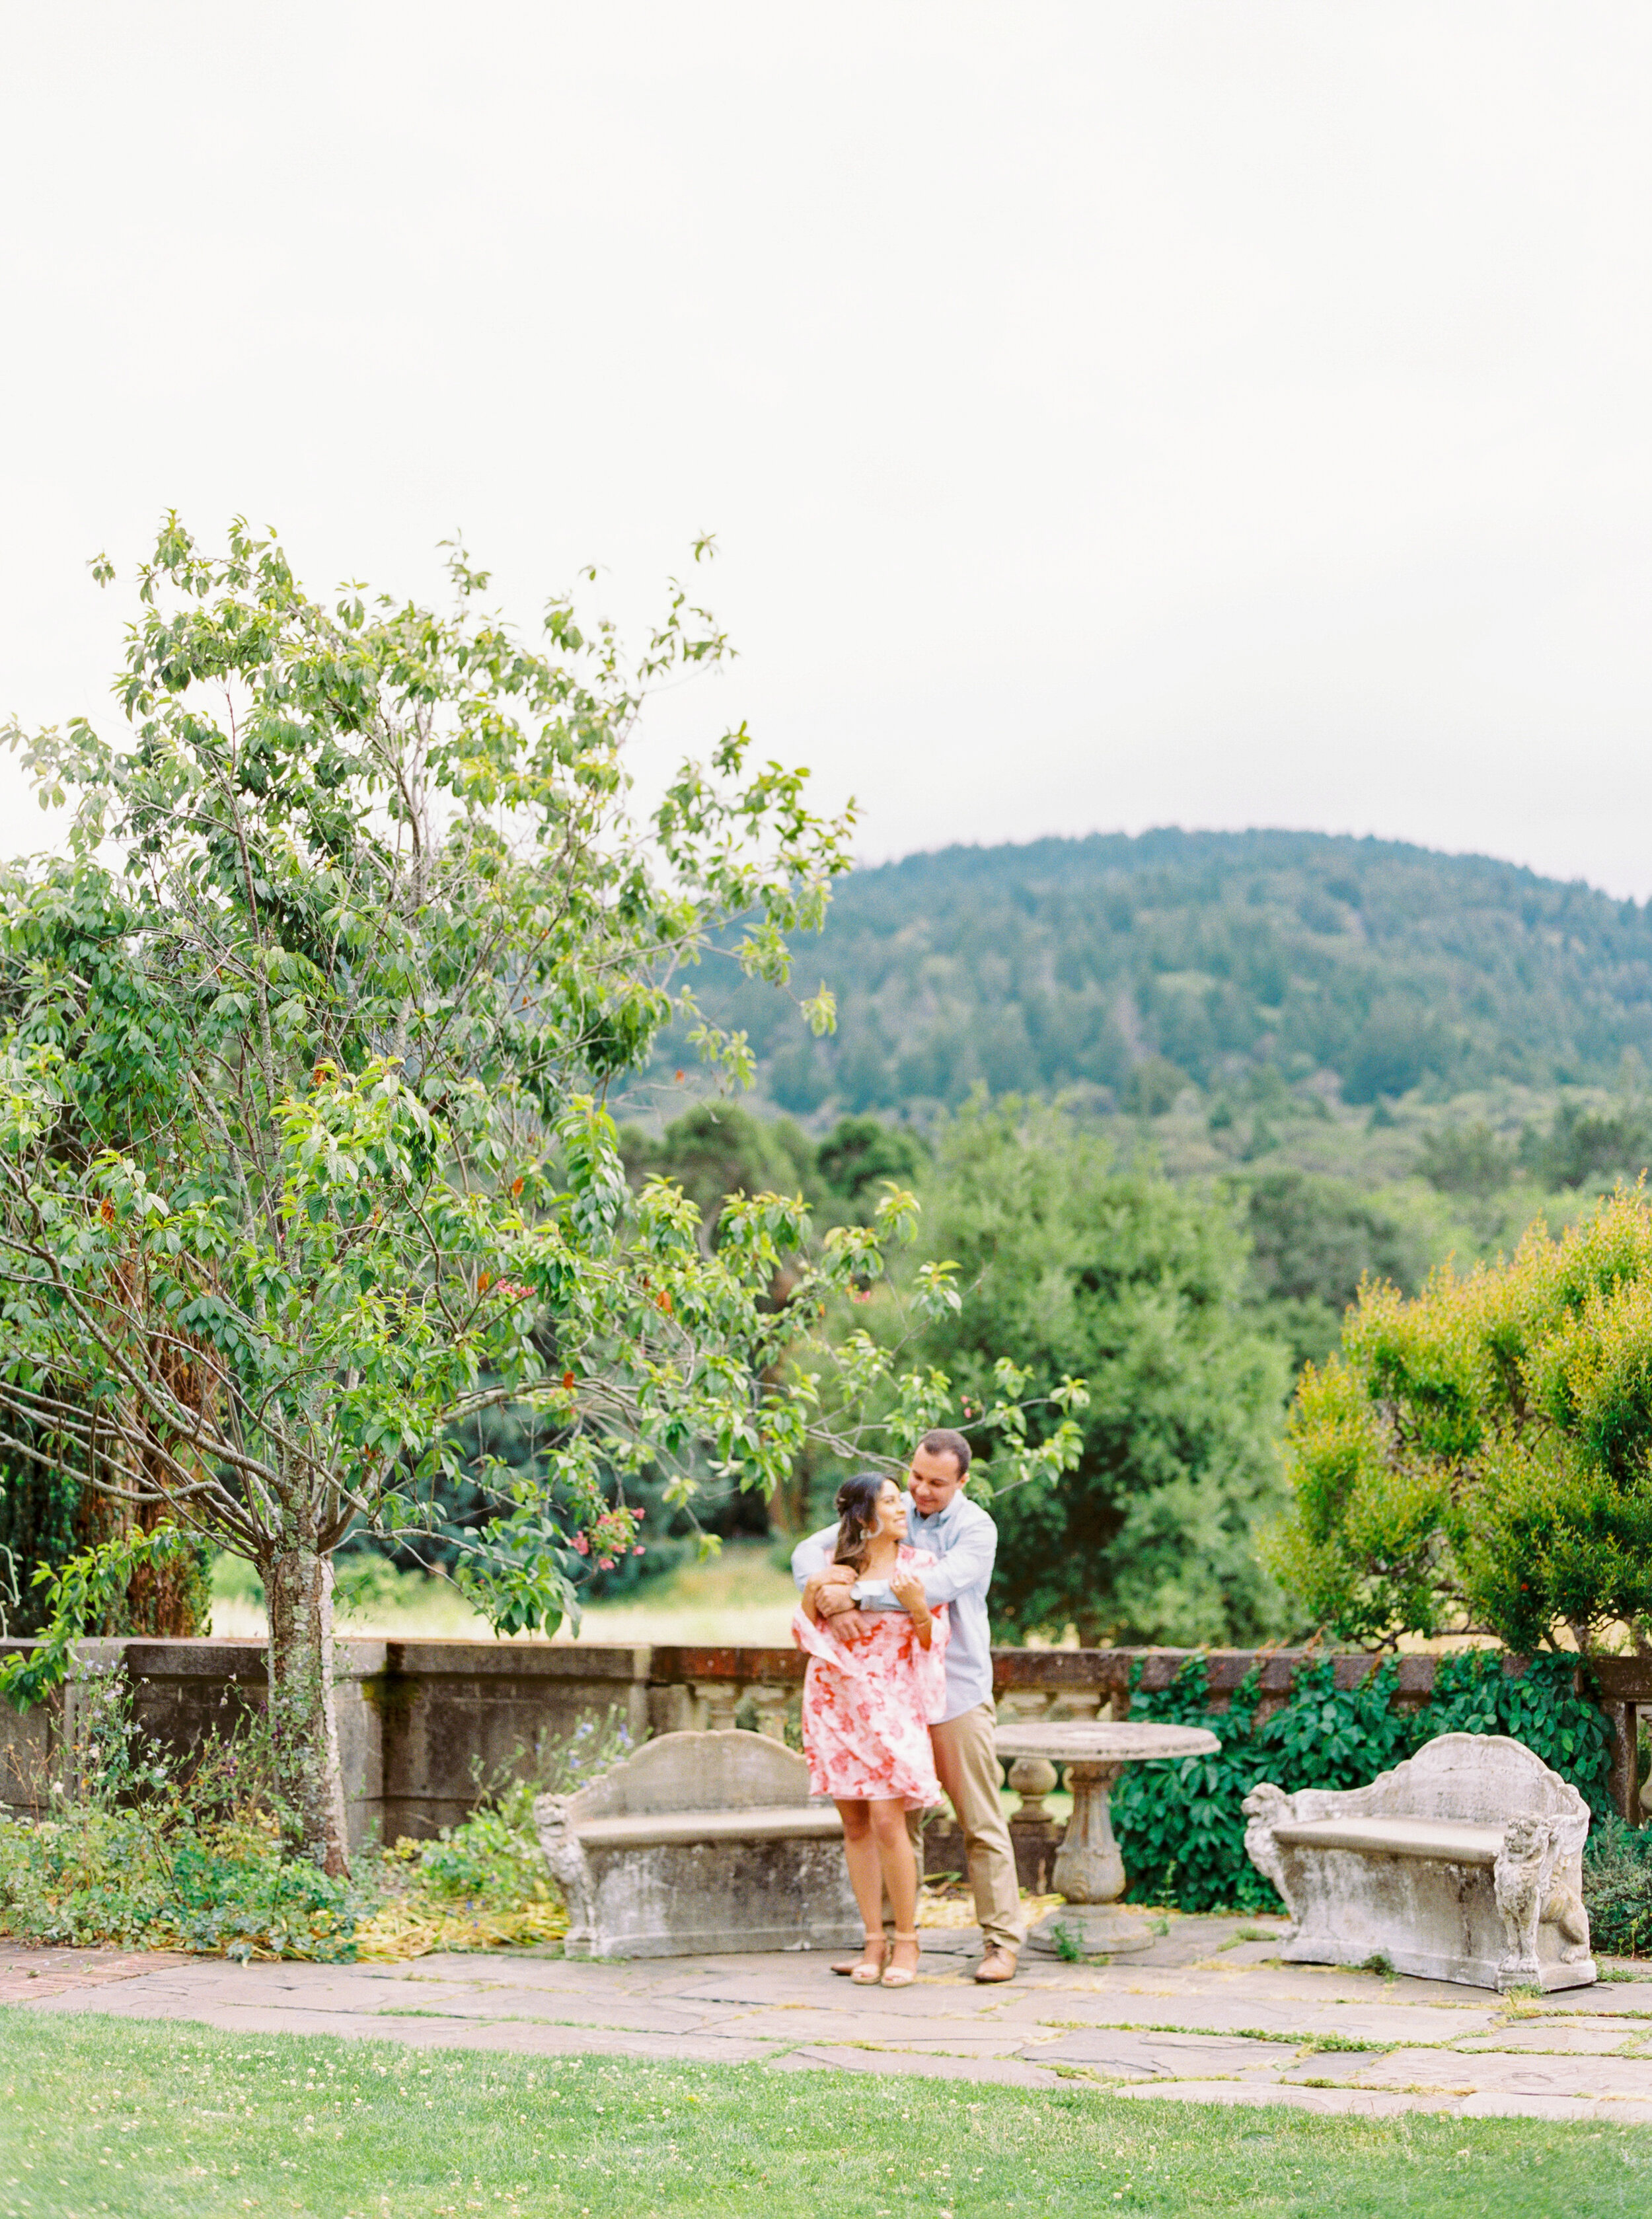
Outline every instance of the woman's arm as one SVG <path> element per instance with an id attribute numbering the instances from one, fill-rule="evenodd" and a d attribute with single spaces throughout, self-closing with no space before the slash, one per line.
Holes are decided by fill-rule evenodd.
<path id="1" fill-rule="evenodd" d="M 911 1617 L 920 1645 L 926 1650 L 929 1648 L 933 1635 L 933 1620 L 929 1607 L 925 1598 L 922 1580 L 916 1570 L 898 1569 L 890 1577 L 891 1590 Z"/>

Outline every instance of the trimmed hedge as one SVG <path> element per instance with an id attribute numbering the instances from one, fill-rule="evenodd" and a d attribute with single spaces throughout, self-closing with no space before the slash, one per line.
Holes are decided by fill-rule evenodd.
<path id="1" fill-rule="evenodd" d="M 1130 1719 L 1211 1726 L 1222 1736 L 1222 1749 L 1213 1756 L 1128 1768 L 1112 1792 L 1112 1820 L 1129 1878 L 1127 1900 L 1175 1905 L 1184 1911 L 1282 1910 L 1277 1895 L 1245 1855 L 1243 1799 L 1258 1783 L 1269 1780 L 1289 1793 L 1303 1787 L 1344 1789 L 1364 1785 L 1440 1734 L 1453 1731 L 1506 1735 L 1520 1741 L 1582 1793 L 1598 1818 L 1609 1814 L 1610 1726 L 1598 1705 L 1577 1690 L 1578 1663 L 1574 1656 L 1545 1654 L 1518 1664 L 1498 1650 L 1473 1650 L 1441 1656 L 1429 1700 L 1414 1712 L 1397 1707 L 1398 1665 L 1388 1658 L 1351 1689 L 1338 1690 L 1329 1657 L 1299 1668 L 1288 1700 L 1260 1719 L 1260 1667 L 1245 1675 L 1225 1712 L 1211 1713 L 1204 1658 L 1189 1657 L 1167 1690 L 1139 1692 L 1140 1661 L 1133 1669 Z"/>

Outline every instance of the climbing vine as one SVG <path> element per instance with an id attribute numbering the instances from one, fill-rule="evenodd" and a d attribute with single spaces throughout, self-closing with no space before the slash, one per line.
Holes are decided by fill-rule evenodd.
<path id="1" fill-rule="evenodd" d="M 1204 1656 L 1189 1656 L 1164 1691 L 1139 1691 L 1140 1663 L 1133 1672 L 1130 1719 L 1214 1726 L 1223 1744 L 1216 1755 L 1128 1770 L 1112 1796 L 1113 1823 L 1127 1871 L 1129 1900 L 1173 1904 L 1185 1911 L 1281 1909 L 1276 1892 L 1245 1855 L 1243 1799 L 1259 1781 L 1270 1781 L 1289 1793 L 1306 1787 L 1343 1789 L 1363 1786 L 1443 1732 L 1496 1733 L 1518 1739 L 1581 1792 L 1598 1818 L 1607 1814 L 1611 1732 L 1599 1706 L 1579 1689 L 1576 1656 L 1547 1654 L 1518 1664 L 1498 1650 L 1475 1650 L 1441 1656 L 1429 1699 L 1415 1711 L 1397 1706 L 1398 1666 L 1390 1657 L 1351 1689 L 1338 1689 L 1330 1657 L 1301 1666 L 1286 1702 L 1261 1717 L 1260 1668 L 1253 1668 L 1234 1691 L 1228 1709 L 1213 1716 Z"/>

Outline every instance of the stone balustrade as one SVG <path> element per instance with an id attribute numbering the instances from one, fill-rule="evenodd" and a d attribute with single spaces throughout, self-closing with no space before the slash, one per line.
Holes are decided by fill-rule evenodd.
<path id="1" fill-rule="evenodd" d="M 614 1714 L 637 1733 L 745 1726 L 779 1741 L 792 1737 L 806 1660 L 795 1649 L 345 1638 L 337 1644 L 337 1707 L 352 1839 L 431 1835 L 474 1807 L 477 1781 L 507 1770 L 542 1738 L 565 1737 L 583 1716 Z M 167 1744 L 183 1750 L 263 1699 L 267 1669 L 262 1644 L 229 1640 L 157 1641 L 86 1641 L 80 1654 L 129 1678 L 140 1724 Z M 1127 1718 L 1135 1666 L 1142 1690 L 1167 1688 L 1189 1652 L 1168 1650 L 994 1650 L 995 1690 L 1001 1716 L 1019 1723 Z M 0 1804 L 14 1810 L 34 1807 L 59 1749 L 76 1732 L 72 1688 L 26 1715 L 0 1706 Z M 1613 1799 L 1633 1824 L 1652 1811 L 1652 1788 L 1637 1793 L 1636 1738 L 1639 1711 L 1652 1711 L 1652 1658 L 1597 1659 L 1594 1668 L 1614 1734 Z M 1010 1768 L 1009 1787 L 1021 1800 L 1010 1821 L 1024 1881 L 1035 1887 L 1046 1879 L 1061 1832 L 1045 1800 L 1058 1785 L 1053 1766 L 1025 1758 Z M 1213 1723 L 1248 1671 L 1259 1666 L 1264 1710 L 1282 1703 L 1308 1651 L 1207 1651 Z M 1419 1706 L 1432 1688 L 1435 1658 L 1417 1654 L 1399 1659 L 1398 1702 Z M 927 1860 L 931 1871 L 961 1869 L 962 1845 L 953 1830 L 930 1827 Z M 1367 1654 L 1336 1656 L 1336 1683 L 1351 1688 L 1373 1666 Z M 30 1645 L 6 1640 L 0 1657 Z"/>

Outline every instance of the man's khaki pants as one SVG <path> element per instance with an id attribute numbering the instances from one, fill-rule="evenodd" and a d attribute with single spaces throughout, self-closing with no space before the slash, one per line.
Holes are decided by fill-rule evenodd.
<path id="1" fill-rule="evenodd" d="M 994 1742 L 995 1709 L 988 1701 L 929 1729 L 936 1773 L 965 1837 L 967 1868 L 978 1916 L 986 1945 L 1019 1953 L 1026 1937 L 1014 1852 L 1000 1798 L 1001 1774 Z"/>

